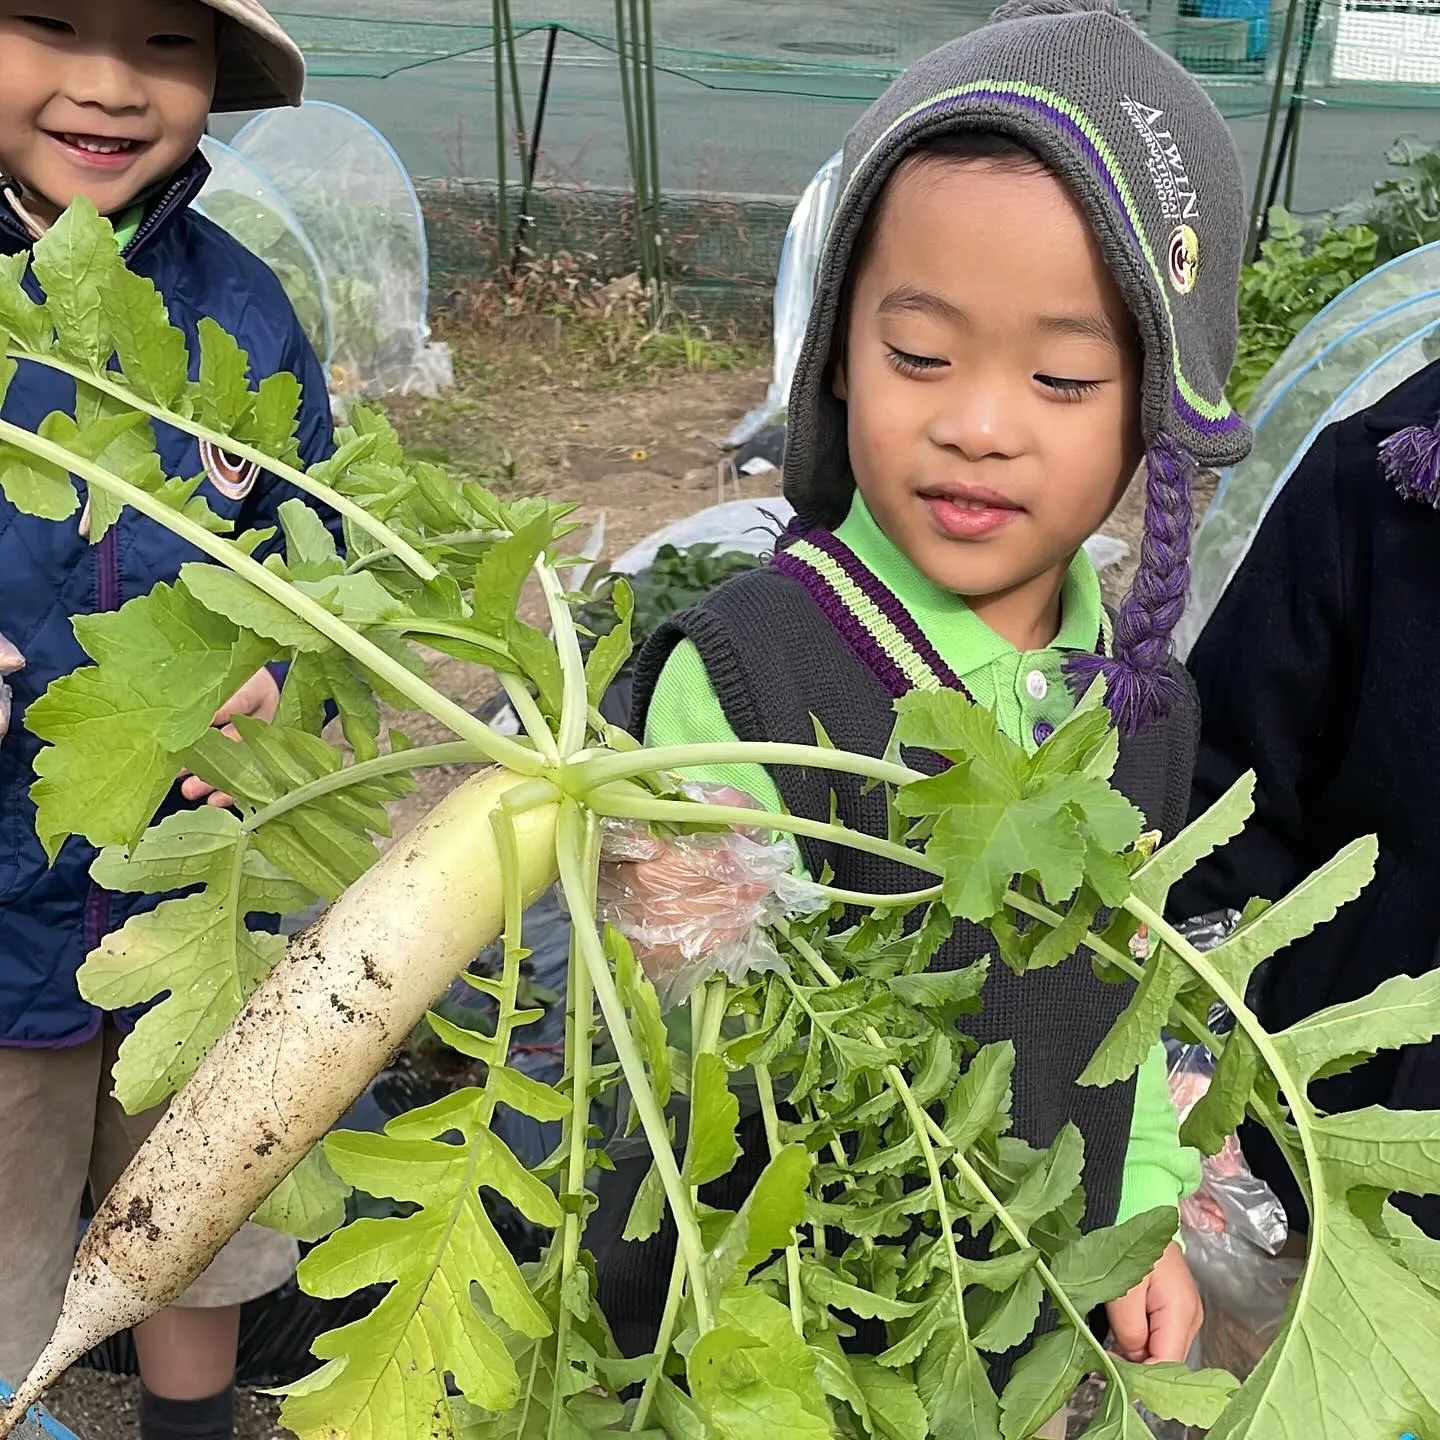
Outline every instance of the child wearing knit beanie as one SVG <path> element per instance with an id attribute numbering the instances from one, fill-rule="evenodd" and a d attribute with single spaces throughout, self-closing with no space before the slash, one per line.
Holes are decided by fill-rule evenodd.
<path id="1" fill-rule="evenodd" d="M 912 688 L 955 688 L 990 709 L 1013 742 L 1038 750 L 1098 674 L 1122 738 L 1116 783 L 1168 839 L 1184 821 L 1198 722 L 1193 687 L 1171 656 L 1170 635 L 1184 604 L 1194 471 L 1242 458 L 1250 435 L 1223 395 L 1234 352 L 1244 213 L 1240 168 L 1226 125 L 1198 85 L 1106 0 L 1018 0 L 985 25 L 917 62 L 862 118 L 846 141 L 840 198 L 819 269 L 813 313 L 791 390 L 784 488 L 798 515 L 768 566 L 733 580 L 653 637 L 638 666 L 634 726 L 652 744 L 734 740 L 812 743 L 816 722 L 838 747 L 880 756 L 891 737 L 894 700 Z M 1132 1081 L 1096 1090 L 1075 1082 L 1127 999 L 1077 955 L 1055 969 L 1019 977 L 992 965 L 981 1013 L 965 1026 L 982 1042 L 1015 1041 L 1014 1133 L 1042 1147 L 1069 1121 L 1084 1135 L 1087 1229 L 1175 1202 L 1199 1176 L 1192 1154 L 1180 1148 L 1159 1046 Z M 665 1291 L 673 1229 L 640 1246 L 617 1238 L 645 1165 L 624 1163 L 603 1182 L 597 1230 L 601 1302 L 623 1348 L 639 1352 L 652 1341 Z M 1184 1360 L 1201 1320 L 1197 1293 L 1174 1245 L 1147 1280 L 1108 1309 L 1117 1349 L 1134 1360 Z M 744 790 L 766 807 L 828 820 L 831 806 L 849 827 L 885 835 L 885 802 L 860 784 L 781 767 L 719 766 L 691 777 Z M 1134 588 L 1112 617 L 1083 547 L 1144 469 L 1146 526 Z M 871 856 L 800 842 L 805 867 L 849 891 L 906 890 L 905 872 Z M 962 921 L 934 963 L 946 969 L 995 952 L 989 934 Z M 757 1129 L 753 1157 L 703 1198 L 738 1207 L 765 1151 Z"/>

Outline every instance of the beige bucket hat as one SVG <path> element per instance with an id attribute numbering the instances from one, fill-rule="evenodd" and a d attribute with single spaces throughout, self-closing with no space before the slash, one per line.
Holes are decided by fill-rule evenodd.
<path id="1" fill-rule="evenodd" d="M 204 0 L 223 20 L 218 47 L 217 84 L 211 111 L 215 113 L 255 110 L 301 104 L 305 75 L 305 62 L 298 46 L 257 0 Z"/>

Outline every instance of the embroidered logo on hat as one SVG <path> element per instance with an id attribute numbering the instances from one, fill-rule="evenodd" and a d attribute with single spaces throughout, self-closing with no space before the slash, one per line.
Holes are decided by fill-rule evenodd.
<path id="1" fill-rule="evenodd" d="M 199 444 L 200 457 L 207 477 L 219 492 L 227 498 L 236 501 L 244 499 L 252 490 L 260 473 L 260 467 L 253 462 L 224 450 L 207 440 L 201 440 Z"/>
<path id="2" fill-rule="evenodd" d="M 1145 148 L 1147 172 L 1155 186 L 1165 218 L 1178 222 L 1188 222 L 1198 216 L 1200 205 L 1199 194 L 1177 142 L 1165 119 L 1163 110 L 1136 100 L 1126 95 L 1120 105 L 1130 119 Z"/>
<path id="3" fill-rule="evenodd" d="M 1198 275 L 1199 255 L 1199 243 L 1197 234 L 1189 225 L 1180 224 L 1171 234 L 1167 247 L 1168 277 L 1173 288 L 1181 295 L 1188 294 L 1194 289 Z"/>

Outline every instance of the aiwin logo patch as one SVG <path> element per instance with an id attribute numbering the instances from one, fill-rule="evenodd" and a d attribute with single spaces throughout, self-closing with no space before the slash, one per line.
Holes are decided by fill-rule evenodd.
<path id="1" fill-rule="evenodd" d="M 1200 216 L 1200 198 L 1181 150 L 1165 121 L 1164 111 L 1126 96 L 1122 105 L 1145 149 L 1147 172 L 1155 188 L 1162 215 L 1172 226 L 1166 245 L 1166 269 L 1172 288 L 1179 294 L 1188 294 L 1194 289 L 1199 271 L 1199 241 L 1195 226 Z"/>
<path id="2" fill-rule="evenodd" d="M 221 494 L 232 501 L 243 500 L 252 491 L 260 473 L 260 467 L 253 462 L 226 451 L 207 440 L 200 440 L 199 452 L 206 476 Z"/>

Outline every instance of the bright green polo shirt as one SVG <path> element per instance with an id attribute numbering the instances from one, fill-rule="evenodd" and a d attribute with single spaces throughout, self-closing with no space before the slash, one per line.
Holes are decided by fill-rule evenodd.
<path id="1" fill-rule="evenodd" d="M 1062 586 L 1060 628 L 1052 644 L 1040 650 L 1022 652 L 1001 637 L 973 612 L 963 598 L 933 583 L 885 535 L 857 493 L 848 517 L 834 533 L 901 602 L 939 655 L 963 682 L 977 703 L 991 709 L 1005 735 L 1033 752 L 1072 711 L 1075 703 L 1062 669 L 1068 651 L 1093 651 L 1102 626 L 1108 626 L 1096 571 L 1083 549 L 1073 559 Z M 1157 1043 L 1138 1074 L 1131 1135 L 1124 1168 L 1118 1223 L 1154 1207 L 1173 1204 L 1198 1186 L 1199 1155 L 1179 1144 L 1178 1119 L 1169 1093 L 1164 1047 Z M 694 642 L 684 640 L 673 650 L 658 680 L 647 717 L 645 741 L 651 747 L 703 742 L 728 743 L 735 739 Z M 753 796 L 766 810 L 784 809 L 773 779 L 763 766 L 730 764 L 687 770 L 687 778 L 732 786 Z"/>

